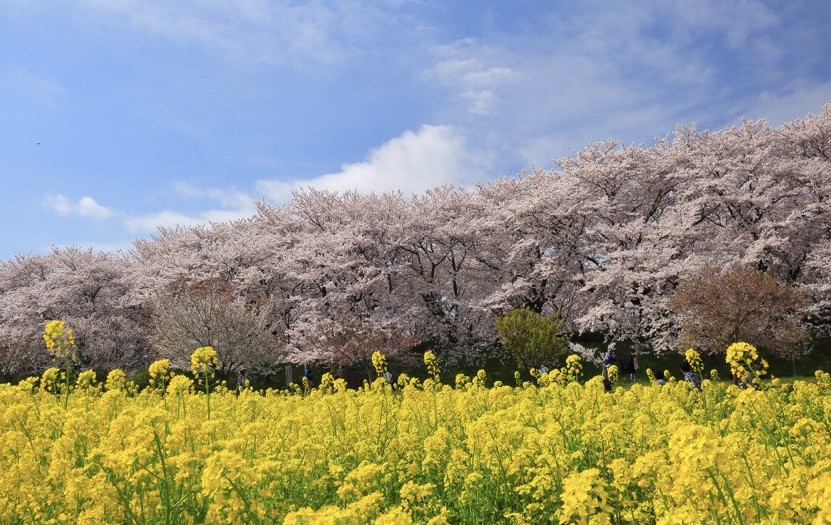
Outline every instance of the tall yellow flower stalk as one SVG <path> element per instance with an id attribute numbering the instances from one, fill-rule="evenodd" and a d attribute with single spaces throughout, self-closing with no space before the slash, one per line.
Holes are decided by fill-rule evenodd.
<path id="1" fill-rule="evenodd" d="M 163 395 L 167 385 L 170 381 L 173 375 L 173 374 L 170 370 L 170 360 L 165 358 L 154 361 L 148 368 L 149 382 L 150 387 L 158 391 Z"/>
<path id="2" fill-rule="evenodd" d="M 218 355 L 214 348 L 210 346 L 204 346 L 196 349 L 191 356 L 191 369 L 197 381 L 203 384 L 207 398 L 207 417 L 210 421 L 211 415 L 210 384 L 215 375 L 215 372 L 219 364 Z"/>
<path id="3" fill-rule="evenodd" d="M 731 367 L 731 371 L 735 377 L 744 385 L 748 385 L 759 386 L 758 377 L 767 374 L 768 362 L 760 357 L 755 346 L 745 342 L 737 342 L 730 345 L 726 351 L 726 361 Z"/>
<path id="4" fill-rule="evenodd" d="M 374 351 L 371 357 L 372 364 L 376 373 L 376 378 L 373 387 L 383 388 L 387 385 L 388 363 L 385 355 L 379 351 Z"/>
<path id="5" fill-rule="evenodd" d="M 423 360 L 427 368 L 428 373 L 436 382 L 440 382 L 440 372 L 438 360 L 436 354 L 431 350 L 427 350 L 424 354 Z"/>
<path id="6" fill-rule="evenodd" d="M 580 356 L 571 353 L 566 359 L 566 364 L 562 371 L 562 376 L 566 383 L 579 381 L 582 374 L 582 362 Z"/>
<path id="7" fill-rule="evenodd" d="M 75 360 L 76 344 L 73 329 L 65 327 L 65 322 L 61 320 L 51 320 L 45 326 L 43 336 L 47 349 L 56 359 L 70 359 Z"/>
<path id="8" fill-rule="evenodd" d="M 703 376 L 704 368 L 704 364 L 702 359 L 699 353 L 693 348 L 689 348 L 684 352 L 685 359 L 690 365 L 691 369 L 695 372 L 701 376 Z"/>
<path id="9" fill-rule="evenodd" d="M 106 391 L 126 391 L 127 387 L 127 377 L 124 371 L 117 369 L 113 369 L 108 373 L 105 384 Z"/>
<path id="10" fill-rule="evenodd" d="M 65 326 L 65 322 L 61 320 L 52 320 L 47 323 L 44 328 L 43 338 L 47 349 L 54 359 L 61 364 L 64 370 L 64 408 L 67 408 L 70 385 L 70 375 L 72 363 L 77 361 L 77 348 L 74 333 L 72 329 Z"/>
<path id="11" fill-rule="evenodd" d="M 374 351 L 371 357 L 373 366 L 376 372 L 377 377 L 383 377 L 388 369 L 388 365 L 387 360 L 383 353 L 379 351 Z"/>

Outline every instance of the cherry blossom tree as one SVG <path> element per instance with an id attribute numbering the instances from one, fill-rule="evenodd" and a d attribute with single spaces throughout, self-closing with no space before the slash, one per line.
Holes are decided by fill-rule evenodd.
<path id="1" fill-rule="evenodd" d="M 132 371 L 145 365 L 151 357 L 145 326 L 145 312 L 123 301 L 129 289 L 129 261 L 123 257 L 70 247 L 63 249 L 54 249 L 50 255 L 21 256 L 0 266 L 0 324 L 4 369 L 5 373 L 15 375 L 38 372 L 46 363 L 41 334 L 45 323 L 53 319 L 64 320 L 75 332 L 80 366 L 106 370 L 118 367 Z"/>
<path id="2" fill-rule="evenodd" d="M 281 345 L 277 336 L 273 336 L 269 326 L 272 316 L 267 304 L 252 307 L 235 298 L 231 287 L 220 282 L 206 282 L 184 288 L 174 295 L 157 296 L 152 304 L 152 344 L 158 355 L 170 359 L 171 364 L 181 369 L 189 368 L 191 354 L 197 347 L 212 346 L 218 354 L 220 370 L 227 375 L 232 375 L 244 369 L 256 374 L 266 374 L 274 371 L 275 365 L 281 362 Z"/>
<path id="3" fill-rule="evenodd" d="M 712 266 L 706 266 L 692 278 L 682 284 L 670 302 L 670 307 L 678 313 L 682 332 L 681 344 L 686 347 L 695 347 L 710 353 L 720 353 L 732 343 L 743 341 L 781 355 L 797 355 L 809 335 L 802 323 L 804 296 L 799 290 L 778 283 L 775 277 L 741 265 L 734 265 L 721 271 Z"/>
<path id="4" fill-rule="evenodd" d="M 675 292 L 710 266 L 724 268 L 738 264 L 769 275 L 805 295 L 805 302 L 793 311 L 817 333 L 827 333 L 831 325 L 831 278 L 828 261 L 831 254 L 831 105 L 822 112 L 775 127 L 754 120 L 714 132 L 680 125 L 672 135 L 649 146 L 604 141 L 591 144 L 547 170 L 536 170 L 471 188 L 444 186 L 415 195 L 340 193 L 311 189 L 296 192 L 291 201 L 278 207 L 259 202 L 254 216 L 231 222 L 160 230 L 150 239 L 137 241 L 127 256 L 115 256 L 65 248 L 44 256 L 25 256 L 0 264 L 0 332 L 4 374 L 34 371 L 45 365 L 38 334 L 46 320 L 63 317 L 77 332 L 83 357 L 96 366 L 134 366 L 165 346 L 157 331 L 161 317 L 194 316 L 209 298 L 194 296 L 194 290 L 217 289 L 222 295 L 208 301 L 214 313 L 204 322 L 231 325 L 247 318 L 256 328 L 249 333 L 236 324 L 243 341 L 265 338 L 277 343 L 257 352 L 258 342 L 228 361 L 233 366 L 261 366 L 281 360 L 343 364 L 365 360 L 376 349 L 405 358 L 414 345 L 432 346 L 446 362 L 477 362 L 504 355 L 493 320 L 518 307 L 561 319 L 566 333 L 603 335 L 608 343 L 625 340 L 644 351 L 664 352 L 680 345 L 683 321 L 669 303 Z"/>

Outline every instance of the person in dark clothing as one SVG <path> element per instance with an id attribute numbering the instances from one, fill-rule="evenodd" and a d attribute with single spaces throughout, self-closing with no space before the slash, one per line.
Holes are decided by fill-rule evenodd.
<path id="1" fill-rule="evenodd" d="M 636 382 L 636 373 L 638 368 L 637 361 L 637 357 L 632 354 L 626 354 L 621 360 L 621 373 L 628 374 L 631 382 L 634 383 Z"/>
<path id="2" fill-rule="evenodd" d="M 691 366 L 689 362 L 685 359 L 681 360 L 680 369 L 684 376 L 684 380 L 689 383 L 693 387 L 699 390 L 701 389 L 701 381 L 697 374 L 693 371 Z"/>
<path id="3" fill-rule="evenodd" d="M 602 375 L 604 380 L 608 381 L 608 372 L 609 368 L 615 363 L 615 356 L 613 350 L 609 349 L 604 356 L 603 362 Z"/>
<path id="4" fill-rule="evenodd" d="M 312 371 L 308 364 L 304 366 L 303 377 L 304 387 L 305 393 L 308 393 L 314 386 Z"/>

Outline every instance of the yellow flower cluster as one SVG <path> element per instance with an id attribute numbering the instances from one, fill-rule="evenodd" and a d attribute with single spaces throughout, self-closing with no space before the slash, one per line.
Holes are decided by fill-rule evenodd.
<path id="1" fill-rule="evenodd" d="M 562 374 L 566 382 L 578 381 L 582 374 L 582 363 L 580 357 L 575 354 L 571 354 L 566 359 L 566 364 L 562 371 Z"/>
<path id="2" fill-rule="evenodd" d="M 61 385 L 65 378 L 65 373 L 56 367 L 49 367 L 42 374 L 40 380 L 43 389 L 48 392 L 55 394 L 60 393 L 62 385 Z"/>
<path id="3" fill-rule="evenodd" d="M 531 376 L 535 378 L 540 386 L 545 386 L 552 382 L 556 382 L 562 384 L 566 384 L 570 382 L 579 381 L 582 375 L 582 363 L 581 359 L 578 355 L 572 354 L 566 357 L 565 366 L 548 371 L 544 371 L 545 369 L 538 370 L 533 368 L 530 371 Z M 518 371 L 514 377 L 519 385 L 520 383 L 520 377 Z"/>
<path id="4" fill-rule="evenodd" d="M 424 353 L 423 359 L 428 371 L 428 373 L 434 380 L 438 381 L 440 376 L 440 371 L 437 357 L 432 350 L 429 350 Z"/>
<path id="5" fill-rule="evenodd" d="M 61 320 L 52 320 L 47 323 L 44 328 L 43 338 L 48 351 L 57 359 L 61 360 L 68 359 L 74 359 L 74 353 L 76 349 L 76 344 L 73 329 L 65 327 L 65 322 Z"/>
<path id="6" fill-rule="evenodd" d="M 386 357 L 379 351 L 374 351 L 371 357 L 371 361 L 376 373 L 379 378 L 384 376 L 388 369 L 388 365 Z"/>
<path id="7" fill-rule="evenodd" d="M 160 359 L 153 362 L 148 368 L 149 383 L 152 388 L 157 388 L 163 391 L 173 375 L 170 369 L 170 363 L 169 359 Z"/>
<path id="8" fill-rule="evenodd" d="M 333 378 L 302 396 L 285 391 L 199 391 L 187 376 L 173 376 L 165 393 L 154 387 L 138 393 L 124 386 L 123 374 L 111 373 L 103 390 L 90 373 L 71 390 L 66 407 L 50 388 L 61 388 L 60 370 L 52 369 L 40 379 L 0 385 L 0 523 L 130 523 L 439 524 L 456 523 L 525 524 L 825 523 L 831 516 L 831 375 L 820 371 L 811 381 L 769 382 L 765 389 L 740 389 L 729 383 L 704 380 L 701 390 L 691 390 L 678 381 L 660 387 L 636 385 L 606 393 L 600 376 L 587 381 L 486 387 L 484 378 L 459 378 L 456 387 L 407 378 L 398 391 L 378 382 L 353 391 Z M 203 363 L 216 363 L 205 353 Z"/>
<path id="9" fill-rule="evenodd" d="M 612 384 L 616 383 L 619 377 L 619 372 L 620 374 L 619 367 L 615 364 L 613 364 L 608 367 L 607 371 L 607 375 L 608 379 Z"/>
<path id="10" fill-rule="evenodd" d="M 128 381 L 125 372 L 119 369 L 113 369 L 108 373 L 105 385 L 106 391 L 124 391 L 128 386 Z"/>
<path id="11" fill-rule="evenodd" d="M 102 388 L 97 383 L 97 378 L 95 370 L 86 370 L 79 373 L 76 379 L 76 388 L 80 390 L 88 393 L 94 390 Z"/>
<path id="12" fill-rule="evenodd" d="M 196 349 L 191 356 L 191 369 L 194 375 L 207 374 L 212 374 L 217 368 L 219 364 L 218 356 L 216 350 L 210 346 L 204 346 Z"/>
<path id="13" fill-rule="evenodd" d="M 49 321 L 43 329 L 43 342 L 46 343 L 46 348 L 55 360 L 67 363 L 74 362 L 77 358 L 76 352 L 78 348 L 75 342 L 75 334 L 71 328 L 67 328 L 65 322 L 56 319 Z"/>
<path id="14" fill-rule="evenodd" d="M 758 377 L 767 374 L 768 364 L 766 360 L 760 358 L 755 346 L 745 342 L 737 342 L 732 344 L 727 348 L 726 357 L 726 363 L 730 365 L 733 376 L 739 380 L 744 384 L 753 384 Z"/>
<path id="15" fill-rule="evenodd" d="M 685 351 L 684 356 L 685 359 L 689 364 L 692 370 L 698 374 L 702 374 L 704 370 L 704 364 L 702 359 L 699 353 L 694 349 L 690 348 Z"/>

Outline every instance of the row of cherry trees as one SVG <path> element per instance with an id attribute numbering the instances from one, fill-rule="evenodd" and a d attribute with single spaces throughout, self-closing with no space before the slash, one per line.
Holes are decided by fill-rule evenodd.
<path id="1" fill-rule="evenodd" d="M 831 298 L 831 108 L 822 113 L 772 128 L 760 121 L 711 133 L 679 126 L 673 137 L 650 147 L 626 146 L 610 141 L 594 144 L 559 162 L 556 170 L 525 173 L 471 189 L 443 186 L 409 198 L 399 193 L 366 195 L 306 190 L 282 207 L 259 204 L 257 215 L 240 221 L 193 228 L 164 229 L 123 256 L 66 248 L 47 255 L 20 256 L 0 266 L 0 366 L 5 374 L 25 373 L 43 367 L 47 359 L 39 337 L 46 320 L 64 318 L 77 334 L 81 361 L 88 366 L 134 368 L 161 354 L 183 364 L 194 345 L 215 344 L 228 372 L 244 367 L 264 369 L 281 362 L 349 365 L 380 349 L 391 358 L 405 359 L 411 347 L 430 345 L 450 360 L 477 362 L 500 353 L 493 318 L 517 306 L 561 316 L 570 332 L 602 332 L 609 340 L 626 340 L 659 353 L 674 348 L 679 324 L 668 304 L 676 289 L 704 266 L 750 265 L 802 290 L 809 297 L 803 317 L 817 329 L 827 328 Z"/>

